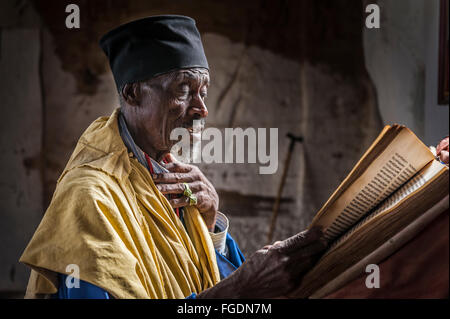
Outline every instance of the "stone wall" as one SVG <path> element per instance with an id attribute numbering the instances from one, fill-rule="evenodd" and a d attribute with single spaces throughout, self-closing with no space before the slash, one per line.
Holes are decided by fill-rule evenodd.
<path id="1" fill-rule="evenodd" d="M 43 208 L 43 167 L 42 154 L 43 126 L 42 115 L 43 111 L 39 62 L 41 57 L 40 30 L 35 24 L 38 20 L 36 15 L 32 14 L 29 6 L 13 7 L 12 3 L 1 2 L 0 7 L 0 74 L 1 78 L 0 93 L 1 122 L 0 129 L 0 151 L 1 155 L 0 176 L 0 206 L 1 210 L 0 233 L 0 297 L 6 293 L 13 296 L 17 296 L 14 292 L 23 291 L 28 278 L 28 270 L 17 262 L 21 252 L 31 237 L 42 216 Z M 19 15 L 18 10 L 23 10 Z"/>

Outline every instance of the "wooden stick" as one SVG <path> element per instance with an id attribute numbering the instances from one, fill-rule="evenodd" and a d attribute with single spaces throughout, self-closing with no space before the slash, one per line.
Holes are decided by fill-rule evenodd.
<path id="1" fill-rule="evenodd" d="M 295 136 L 289 132 L 286 137 L 290 138 L 290 143 L 287 157 L 286 158 L 282 176 L 280 184 L 278 190 L 276 199 L 273 208 L 271 221 L 268 235 L 268 239 L 267 244 L 271 244 L 276 224 L 282 193 L 286 179 L 289 165 L 291 160 L 292 155 L 295 143 L 296 142 L 302 142 L 304 138 Z"/>

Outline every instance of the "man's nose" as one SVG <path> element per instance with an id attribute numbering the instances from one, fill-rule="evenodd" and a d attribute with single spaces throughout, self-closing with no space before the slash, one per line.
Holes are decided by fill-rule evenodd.
<path id="1" fill-rule="evenodd" d="M 202 118 L 206 118 L 208 115 L 208 111 L 205 103 L 203 99 L 198 95 L 194 97 L 190 110 L 191 115 L 194 115 L 194 117 Z"/>

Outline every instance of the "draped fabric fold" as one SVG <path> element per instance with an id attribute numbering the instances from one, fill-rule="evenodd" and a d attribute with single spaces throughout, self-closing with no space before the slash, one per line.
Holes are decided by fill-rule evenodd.
<path id="1" fill-rule="evenodd" d="M 51 202 L 39 226 L 19 261 L 32 268 L 26 297 L 37 297 L 57 292 L 58 273 L 79 276 L 68 265 L 78 265 L 80 279 L 102 288 L 116 298 L 183 298 L 213 286 L 220 280 L 214 248 L 206 226 L 197 209 L 190 207 L 185 215 L 186 230 L 166 199 L 156 188 L 147 169 L 128 153 L 119 133 L 117 117 L 118 109 L 111 116 L 99 118 L 84 132 L 59 180 Z"/>

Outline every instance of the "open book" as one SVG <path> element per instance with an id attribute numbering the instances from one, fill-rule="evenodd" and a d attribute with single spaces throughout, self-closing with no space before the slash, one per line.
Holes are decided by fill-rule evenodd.
<path id="1" fill-rule="evenodd" d="M 310 226 L 322 226 L 330 246 L 314 267 L 305 275 L 299 288 L 293 295 L 298 298 L 308 297 L 389 240 L 412 222 L 447 196 L 449 191 L 449 178 L 448 167 L 436 160 L 434 154 L 408 128 L 399 125 L 385 126 L 381 133 L 345 179 L 315 216 Z"/>

